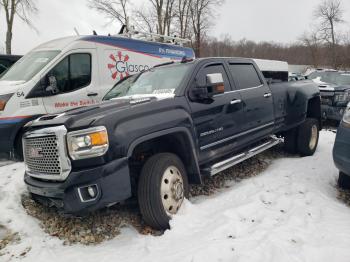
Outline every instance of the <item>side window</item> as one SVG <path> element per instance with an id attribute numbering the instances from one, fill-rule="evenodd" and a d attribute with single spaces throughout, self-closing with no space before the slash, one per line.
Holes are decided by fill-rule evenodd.
<path id="1" fill-rule="evenodd" d="M 253 65 L 254 64 L 230 64 L 229 67 L 230 67 L 230 71 L 232 75 L 237 82 L 238 86 L 239 89 L 243 89 L 255 87 L 262 85 L 262 82 L 258 74 Z"/>
<path id="2" fill-rule="evenodd" d="M 206 76 L 207 74 L 220 73 L 222 74 L 224 81 L 225 91 L 231 91 L 230 84 L 225 70 L 223 65 L 221 64 L 213 64 L 205 67 L 200 70 L 196 77 L 196 84 L 200 86 L 204 86 L 207 84 L 206 81 Z"/>
<path id="3" fill-rule="evenodd" d="M 64 93 L 73 91 L 84 87 L 90 84 L 91 80 L 91 58 L 90 54 L 71 54 L 65 58 L 52 69 L 48 75 L 56 77 L 57 84 L 58 90 L 59 88 L 60 93 Z"/>
<path id="4" fill-rule="evenodd" d="M 0 59 L 0 74 L 6 70 L 7 70 L 10 65 L 9 61 L 2 59 Z"/>

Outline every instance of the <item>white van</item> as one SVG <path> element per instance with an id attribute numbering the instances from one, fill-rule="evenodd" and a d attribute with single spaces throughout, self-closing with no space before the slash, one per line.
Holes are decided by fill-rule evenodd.
<path id="1" fill-rule="evenodd" d="M 62 38 L 45 43 L 32 50 L 21 59 L 0 78 L 0 152 L 12 152 L 12 148 L 21 152 L 20 142 L 21 132 L 23 125 L 41 115 L 62 112 L 77 107 L 99 103 L 110 88 L 119 80 L 131 74 L 146 70 L 155 65 L 176 60 L 180 60 L 184 58 L 193 59 L 195 54 L 192 49 L 176 45 L 133 39 L 125 37 L 103 36 L 91 35 L 93 36 L 78 36 Z"/>

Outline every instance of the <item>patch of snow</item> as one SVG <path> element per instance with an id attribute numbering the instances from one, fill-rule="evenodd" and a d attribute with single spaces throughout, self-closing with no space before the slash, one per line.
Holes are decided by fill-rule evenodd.
<path id="1" fill-rule="evenodd" d="M 82 261 L 86 262 L 105 261 L 163 261 L 200 261 L 221 261 L 256 262 L 267 261 L 271 262 L 306 261 L 350 261 L 350 209 L 337 199 L 336 179 L 338 173 L 332 161 L 332 149 L 335 137 L 334 132 L 322 131 L 319 146 L 314 156 L 301 158 L 297 157 L 274 160 L 267 170 L 257 176 L 238 183 L 232 182 L 229 188 L 209 197 L 201 196 L 185 202 L 179 213 L 171 222 L 171 230 L 166 231 L 161 237 L 139 235 L 133 228 L 125 228 L 119 236 L 96 246 L 84 246 L 80 245 L 64 246 L 62 241 L 46 234 L 40 229 L 38 221 L 26 214 L 21 205 L 20 195 L 26 191 L 23 181 L 24 166 L 20 163 L 0 167 L 0 223 L 14 232 L 20 232 L 21 242 L 9 245 L 0 260 L 9 261 L 13 253 L 15 258 L 30 246 L 31 250 L 20 260 L 25 261 Z"/>

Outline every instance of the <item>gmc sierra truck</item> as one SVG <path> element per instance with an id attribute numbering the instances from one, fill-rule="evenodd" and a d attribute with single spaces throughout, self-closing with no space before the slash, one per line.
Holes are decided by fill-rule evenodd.
<path id="1" fill-rule="evenodd" d="M 102 104 L 78 108 L 64 113 L 43 116 L 27 124 L 23 140 L 24 157 L 26 169 L 24 179 L 29 191 L 35 200 L 56 207 L 66 213 L 80 215 L 124 201 L 132 197 L 137 197 L 141 213 L 146 223 L 157 229 L 169 228 L 169 219 L 176 214 L 189 192 L 189 184 L 201 184 L 203 176 L 212 176 L 284 141 L 287 151 L 305 156 L 313 155 L 317 147 L 321 120 L 320 97 L 318 87 L 312 81 L 287 82 L 268 85 L 262 74 L 253 60 L 237 58 L 205 58 L 191 61 L 164 64 L 121 80 L 107 93 Z"/>

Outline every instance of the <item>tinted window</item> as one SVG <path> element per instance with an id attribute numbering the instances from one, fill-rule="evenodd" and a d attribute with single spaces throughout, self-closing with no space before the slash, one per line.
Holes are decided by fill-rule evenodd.
<path id="1" fill-rule="evenodd" d="M 228 78 L 226 74 L 226 72 L 222 64 L 212 64 L 214 65 L 209 65 L 202 69 L 201 69 L 196 78 L 196 82 L 198 86 L 204 86 L 207 84 L 207 80 L 206 75 L 208 74 L 221 73 L 223 77 L 224 81 L 225 91 L 231 91 L 231 90 Z"/>
<path id="2" fill-rule="evenodd" d="M 61 94 L 62 93 L 73 91 L 86 86 L 91 82 L 91 56 L 88 54 L 72 54 L 65 58 L 52 69 L 48 75 L 56 77 L 57 86 Z"/>
<path id="3" fill-rule="evenodd" d="M 262 82 L 257 73 L 253 65 L 251 64 L 230 64 L 230 69 L 231 73 L 236 81 L 237 81 L 238 87 L 239 89 L 243 89 L 260 86 Z"/>

